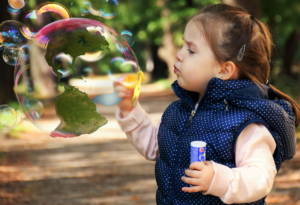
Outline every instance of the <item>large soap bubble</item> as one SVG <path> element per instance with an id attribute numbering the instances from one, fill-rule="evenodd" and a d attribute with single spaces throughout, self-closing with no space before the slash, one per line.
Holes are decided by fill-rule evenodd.
<path id="1" fill-rule="evenodd" d="M 15 89 L 17 98 L 24 112 L 29 120 L 38 128 L 53 137 L 74 137 L 83 134 L 88 134 L 92 133 L 108 122 L 105 116 L 108 106 L 118 103 L 112 85 L 115 78 L 121 79 L 125 72 L 135 76 L 133 81 L 134 85 L 131 89 L 135 89 L 132 104 L 133 108 L 136 105 L 139 93 L 142 76 L 136 57 L 132 50 L 124 38 L 111 28 L 100 22 L 89 19 L 74 18 L 60 20 L 43 27 L 29 43 L 29 56 L 26 60 L 21 54 L 19 62 L 15 67 Z M 89 74 L 93 73 L 96 76 L 102 75 L 102 79 L 96 78 L 85 78 L 87 68 L 89 68 Z M 46 123 L 49 118 L 56 118 L 56 123 Z M 112 60 L 117 58 L 123 59 L 121 63 L 117 64 Z M 101 95 L 108 99 L 104 104 Z M 89 57 L 94 53 L 99 57 Z"/>

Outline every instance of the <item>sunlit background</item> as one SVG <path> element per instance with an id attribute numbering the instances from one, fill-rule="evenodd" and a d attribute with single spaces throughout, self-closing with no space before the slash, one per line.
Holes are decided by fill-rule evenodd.
<path id="1" fill-rule="evenodd" d="M 0 45 L 0 71 L 0 129 L 0 205 L 28 204 L 32 205 L 47 204 L 52 205 L 67 204 L 111 204 L 118 205 L 135 204 L 142 205 L 155 204 L 156 184 L 154 173 L 154 162 L 147 161 L 137 152 L 120 129 L 115 117 L 117 105 L 106 106 L 98 104 L 97 109 L 109 122 L 91 134 L 86 134 L 73 138 L 52 138 L 42 129 L 38 129 L 26 116 L 21 109 L 15 93 L 16 89 L 14 82 L 15 74 L 14 50 L 6 49 Z M 123 36 L 134 53 L 139 69 L 145 74 L 145 79 L 142 83 L 139 99 L 140 104 L 149 114 L 154 125 L 159 122 L 163 112 L 171 102 L 177 99 L 171 89 L 171 84 L 176 78 L 173 72 L 176 54 L 183 44 L 182 38 L 185 26 L 190 17 L 200 9 L 209 4 L 224 3 L 243 7 L 258 19 L 269 26 L 276 47 L 271 58 L 273 68 L 269 78 L 271 84 L 300 103 L 300 2 L 296 0 L 283 1 L 279 0 L 250 1 L 240 0 L 147 0 L 89 0 L 54 0 L 69 12 L 41 12 L 42 20 L 34 22 L 35 11 L 53 2 L 31 0 L 23 1 L 24 5 L 18 4 L 9 4 L 7 0 L 2 0 L 0 8 L 0 23 L 9 20 L 14 20 L 28 26 L 30 36 L 43 27 L 61 19 L 68 15 L 73 18 L 86 18 L 99 21 Z M 66 75 L 61 82 L 71 85 L 75 85 L 88 94 L 91 101 L 95 96 L 114 92 L 108 70 L 112 71 L 114 77 L 119 77 L 131 70 L 124 66 L 111 67 L 110 61 L 99 61 L 104 56 L 99 52 L 91 52 L 83 56 L 80 56 L 75 64 L 77 71 L 83 79 Z M 297 140 L 297 153 L 293 159 L 283 163 L 275 179 L 273 188 L 267 199 L 267 204 L 300 204 L 300 169 L 299 140 Z M 40 125 L 46 127 L 56 127 L 59 122 L 55 117 L 55 109 L 50 106 L 41 105 L 41 101 L 31 101 L 30 106 L 36 111 L 34 115 L 43 115 Z M 39 88 L 41 95 L 35 99 L 42 99 L 42 94 L 51 95 L 51 90 L 58 82 L 45 77 L 45 73 L 36 71 L 33 81 L 42 80 Z M 41 67 L 38 57 L 29 59 Z M 68 56 L 58 56 L 58 60 L 62 59 L 68 63 Z M 56 92 L 63 92 L 63 88 L 58 86 Z M 35 56 L 40 55 L 38 51 L 33 52 Z M 24 47 L 24 54 L 29 53 Z M 17 89 L 25 88 L 21 86 Z"/>

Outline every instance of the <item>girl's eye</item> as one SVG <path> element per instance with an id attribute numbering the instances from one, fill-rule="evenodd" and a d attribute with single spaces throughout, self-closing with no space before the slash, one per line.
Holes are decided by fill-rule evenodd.
<path id="1" fill-rule="evenodd" d="M 194 54 L 196 52 L 191 51 L 193 50 L 188 49 L 188 50 L 190 54 Z"/>

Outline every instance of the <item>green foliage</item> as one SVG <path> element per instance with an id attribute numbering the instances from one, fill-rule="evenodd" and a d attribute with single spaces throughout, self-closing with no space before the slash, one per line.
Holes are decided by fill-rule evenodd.
<path id="1" fill-rule="evenodd" d="M 182 37 L 186 23 L 198 10 L 209 4 L 221 3 L 221 0 L 193 0 L 192 5 L 188 5 L 188 0 L 182 0 L 175 1 L 167 0 L 156 0 L 152 1 L 140 0 L 141 1 L 126 0 L 118 1 L 118 7 L 112 7 L 112 11 L 115 10 L 116 15 L 113 19 L 108 19 L 90 14 L 83 16 L 81 14 L 80 9 L 87 9 L 87 5 L 82 3 L 86 0 L 54 0 L 68 8 L 73 17 L 87 18 L 99 21 L 111 27 L 119 33 L 120 33 L 124 30 L 128 30 L 132 32 L 135 43 L 132 48 L 135 53 L 142 70 L 145 70 L 144 66 L 145 64 L 145 47 L 144 45 L 146 41 L 151 41 L 157 45 L 161 45 L 164 32 L 164 23 L 170 20 L 171 26 L 171 31 L 175 40 L 175 45 L 181 46 L 183 42 Z M 98 9 L 104 5 L 102 0 L 90 0 L 94 9 Z M 32 0 L 29 0 L 28 6 L 32 9 L 36 6 Z M 169 15 L 162 17 L 162 13 L 166 10 L 169 10 Z M 49 1 L 44 0 L 45 3 Z"/>
<path id="2" fill-rule="evenodd" d="M 284 93 L 290 95 L 295 100 L 299 103 L 300 84 L 294 78 L 287 76 L 282 73 L 283 68 L 283 64 L 284 48 L 287 40 L 293 31 L 296 30 L 300 33 L 300 0 L 289 0 L 291 1 L 278 0 L 274 1 L 270 0 L 265 0 L 261 1 L 262 7 L 262 16 L 261 21 L 270 25 L 271 25 L 271 31 L 275 45 L 275 49 L 272 55 L 272 60 L 274 65 L 274 69 L 270 74 L 270 79 L 271 84 Z M 300 46 L 298 46 L 296 53 L 293 57 L 295 61 L 300 61 Z M 299 74 L 296 74 L 300 78 Z"/>
<path id="3" fill-rule="evenodd" d="M 170 0 L 155 0 L 151 1 L 141 0 L 140 1 L 126 0 L 118 1 L 119 5 L 115 9 L 116 17 L 112 19 L 107 19 L 90 14 L 85 16 L 81 16 L 80 9 L 87 9 L 87 5 L 83 4 L 84 0 L 54 0 L 67 7 L 70 11 L 73 17 L 77 17 L 94 19 L 108 25 L 120 33 L 124 30 L 132 31 L 135 43 L 132 48 L 136 55 L 143 71 L 145 63 L 145 51 L 144 42 L 151 41 L 157 45 L 161 45 L 164 31 L 164 23 L 169 20 L 171 25 L 171 30 L 174 40 L 175 46 L 181 46 L 183 42 L 182 38 L 185 26 L 189 19 L 200 9 L 207 5 L 211 4 L 222 3 L 222 0 L 178 0 L 174 1 Z M 300 0 L 265 0 L 261 2 L 262 16 L 260 20 L 265 23 L 271 25 L 271 30 L 276 48 L 272 56 L 272 60 L 281 71 L 282 67 L 281 60 L 283 57 L 284 46 L 288 37 L 294 29 L 300 30 L 300 26 L 299 22 L 300 16 Z M 101 7 L 102 0 L 89 0 L 97 10 Z M 294 57 L 295 60 L 300 60 L 300 45 Z M 28 0 L 28 4 L 31 8 L 35 1 Z M 275 75 L 271 73 L 271 78 L 275 79 Z M 167 15 L 163 15 L 167 9 Z"/>
<path id="4" fill-rule="evenodd" d="M 85 30 L 80 30 L 72 32 L 66 32 L 62 30 L 58 30 L 50 36 L 49 41 L 47 48 L 47 52 L 45 58 L 49 66 L 51 66 L 56 74 L 58 78 L 59 83 L 62 75 L 59 71 L 62 67 L 62 63 L 55 65 L 53 64 L 52 60 L 57 54 L 61 52 L 71 55 L 73 58 L 72 64 L 74 64 L 76 57 L 84 54 L 89 51 L 96 51 L 108 49 L 109 45 L 104 36 L 92 35 L 89 31 Z M 74 73 L 74 67 L 70 66 L 70 67 Z"/>
<path id="5" fill-rule="evenodd" d="M 106 118 L 101 116 L 97 111 L 95 104 L 89 100 L 87 94 L 80 91 L 76 87 L 70 86 L 65 89 L 64 93 L 56 97 L 55 102 L 55 109 L 58 117 L 60 118 L 61 122 L 57 129 L 62 132 L 67 133 L 72 133 L 78 136 L 82 134 L 89 134 L 94 132 L 100 127 L 106 124 L 107 122 Z"/>
<path id="6" fill-rule="evenodd" d="M 274 42 L 276 46 L 276 51 L 273 58 L 278 59 L 282 58 L 284 46 L 287 39 L 293 30 L 296 29 L 300 32 L 300 2 L 299 0 L 288 0 L 290 1 L 278 0 L 275 1 L 271 0 L 265 0 L 261 1 L 262 7 L 262 21 L 266 23 L 267 22 L 271 23 L 274 27 L 270 29 L 273 34 Z M 295 57 L 296 60 L 300 60 L 300 46 Z"/>

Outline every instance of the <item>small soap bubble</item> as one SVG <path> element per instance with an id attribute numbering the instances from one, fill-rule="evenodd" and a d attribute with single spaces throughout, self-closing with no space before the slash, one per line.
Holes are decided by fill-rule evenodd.
<path id="1" fill-rule="evenodd" d="M 116 0 L 102 0 L 102 5 L 100 11 L 101 14 L 99 15 L 102 16 L 104 18 L 111 19 L 109 18 L 113 18 L 117 15 L 116 14 L 115 12 L 118 5 L 118 1 Z"/>
<path id="2" fill-rule="evenodd" d="M 131 48 L 133 46 L 134 42 L 132 33 L 130 31 L 124 30 L 121 34 L 121 35 L 124 39 L 129 45 Z"/>
<path id="3" fill-rule="evenodd" d="M 18 63 L 19 56 L 20 50 L 19 48 L 15 47 L 6 47 L 3 51 L 2 55 L 5 62 L 10 65 L 13 66 L 17 65 Z"/>
<path id="4" fill-rule="evenodd" d="M 73 6 L 73 2 L 71 2 L 71 6 Z"/>
<path id="5" fill-rule="evenodd" d="M 8 0 L 8 4 L 14 9 L 22 9 L 26 4 L 27 0 Z"/>
<path id="6" fill-rule="evenodd" d="M 95 2 L 92 5 L 89 1 L 85 1 L 82 3 L 87 5 L 88 12 L 92 14 L 93 15 L 102 17 L 108 19 L 114 18 L 116 15 L 116 9 L 118 5 L 118 1 L 116 0 L 102 0 Z M 83 16 L 88 14 L 86 10 L 85 9 L 81 9 L 81 15 L 83 15 Z"/>
<path id="7" fill-rule="evenodd" d="M 17 118 L 17 113 L 14 108 L 13 108 L 8 105 L 4 104 L 5 105 L 0 105 L 0 130 L 7 128 L 12 128 L 16 125 L 18 117 Z"/>
<path id="8" fill-rule="evenodd" d="M 62 74 L 62 78 L 64 78 L 68 76 L 72 73 L 71 69 L 72 63 L 72 57 L 63 53 L 60 53 L 55 56 L 53 64 L 56 65 L 57 65 L 61 64 L 61 68 L 57 70 Z M 52 69 L 53 74 L 56 75 L 54 71 Z"/>
<path id="9" fill-rule="evenodd" d="M 90 12 L 87 10 L 81 9 L 80 11 L 82 16 L 85 16 L 89 14 Z"/>
<path id="10" fill-rule="evenodd" d="M 93 74 L 93 70 L 91 68 L 87 67 L 86 66 L 83 70 L 84 75 L 87 76 L 91 76 Z"/>
<path id="11" fill-rule="evenodd" d="M 15 46 L 20 48 L 21 47 L 24 45 L 28 44 L 29 41 L 28 40 L 22 33 L 23 31 L 27 26 L 24 24 L 14 20 L 7 20 L 9 21 L 5 21 L 0 24 L 0 43 L 4 44 L 5 47 L 10 47 Z"/>

